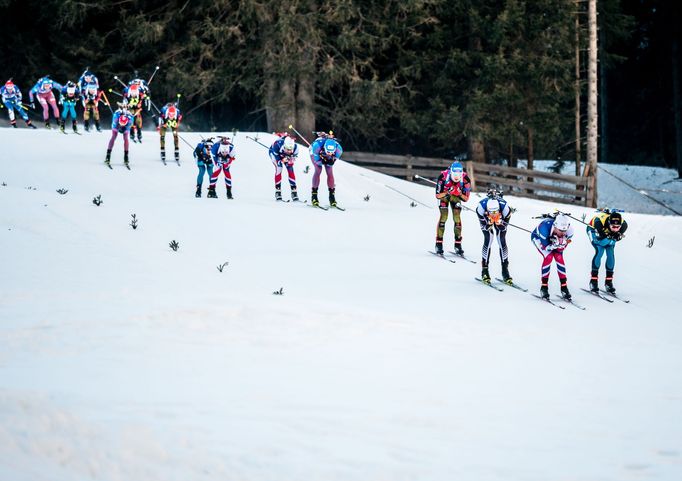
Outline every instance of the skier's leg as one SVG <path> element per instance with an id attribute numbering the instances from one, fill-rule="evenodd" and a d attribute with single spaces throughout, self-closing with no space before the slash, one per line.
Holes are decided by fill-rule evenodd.
<path id="1" fill-rule="evenodd" d="M 46 123 L 49 122 L 49 109 L 47 100 L 45 94 L 37 94 L 37 98 L 42 108 L 43 112 L 43 119 Z"/>
<path id="2" fill-rule="evenodd" d="M 449 213 L 449 208 L 447 202 L 441 199 L 438 206 L 439 210 L 439 217 L 437 223 L 436 229 L 436 233 L 435 248 L 437 253 L 443 253 L 443 243 L 445 228 L 448 219 Z"/>
<path id="3" fill-rule="evenodd" d="M 118 135 L 118 133 L 117 129 L 112 129 L 112 134 L 108 144 L 108 150 L 110 151 L 112 150 L 115 143 L 115 141 Z"/>
<path id="4" fill-rule="evenodd" d="M 286 167 L 289 181 L 290 187 L 292 190 L 296 190 L 297 186 L 296 182 L 296 178 L 293 164 L 289 165 L 290 164 L 286 164 Z"/>
<path id="5" fill-rule="evenodd" d="M 48 102 L 52 108 L 53 114 L 56 119 L 59 119 L 60 115 L 60 114 L 54 94 L 50 92 L 47 99 Z"/>
<path id="6" fill-rule="evenodd" d="M 325 170 L 327 177 L 327 185 L 329 190 L 335 189 L 335 180 L 333 170 L 333 166 L 329 165 L 325 165 Z"/>
<path id="7" fill-rule="evenodd" d="M 463 254 L 463 250 L 461 246 L 462 242 L 461 207 L 457 207 L 457 202 L 450 201 L 453 214 L 454 228 L 454 239 L 455 237 L 454 248 L 457 253 Z"/>

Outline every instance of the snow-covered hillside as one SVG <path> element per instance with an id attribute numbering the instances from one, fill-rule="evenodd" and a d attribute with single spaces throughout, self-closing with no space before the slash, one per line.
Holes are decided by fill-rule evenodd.
<path id="1" fill-rule="evenodd" d="M 569 306 L 563 311 L 512 288 L 499 293 L 474 281 L 480 267 L 463 261 L 452 264 L 431 256 L 437 215 L 432 190 L 340 162 L 336 167 L 338 200 L 348 211 L 324 211 L 301 204 L 274 202 L 272 166 L 264 149 L 240 133 L 235 141 L 239 153 L 232 169 L 235 200 L 226 200 L 221 176 L 216 199 L 194 198 L 196 171 L 189 146 L 182 144 L 182 166 L 160 164 L 156 134 L 147 131 L 144 145 L 131 144 L 131 172 L 123 168 L 120 139 L 114 150 L 112 171 L 102 164 L 109 134 L 62 135 L 56 131 L 0 130 L 3 152 L 0 168 L 0 479 L 13 481 L 136 480 L 575 480 L 680 479 L 682 475 L 682 331 L 678 275 L 682 226 L 680 217 L 625 214 L 631 228 L 617 248 L 616 287 L 632 303 L 605 302 L 579 290 L 587 284 L 592 250 L 581 226 L 566 254 L 570 288 L 586 312 Z M 511 271 L 518 282 L 536 291 L 539 283 L 540 257 L 524 231 L 510 230 Z M 517 210 L 512 222 L 527 229 L 534 226 L 533 216 L 562 206 L 510 197 Z M 464 251 L 476 258 L 482 238 L 473 214 L 464 212 Z M 301 194 L 308 199 L 311 179 L 305 158 L 296 165 Z M 432 207 L 410 206 L 411 200 L 387 186 Z M 577 218 L 590 209 L 566 206 Z M 496 251 L 490 271 L 500 274 Z M 140 221 L 135 231 L 129 225 L 133 212 Z M 176 253 L 168 247 L 173 239 L 181 245 Z M 103 204 L 97 208 L 91 200 L 100 194 Z M 554 271 L 550 290 L 559 291 Z M 193 144 L 199 135 L 183 134 Z M 452 223 L 445 241 L 452 243 Z"/>

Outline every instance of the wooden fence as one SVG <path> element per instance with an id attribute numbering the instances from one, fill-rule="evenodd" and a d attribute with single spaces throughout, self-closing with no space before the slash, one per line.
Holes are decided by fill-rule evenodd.
<path id="1" fill-rule="evenodd" d="M 484 191 L 490 188 L 496 188 L 504 193 L 543 200 L 567 203 L 577 203 L 594 208 L 594 178 L 590 176 L 578 176 L 539 171 L 466 161 L 465 168 L 471 179 L 473 191 Z M 413 181 L 417 175 L 435 180 L 440 172 L 448 167 L 453 161 L 448 159 L 353 152 L 344 152 L 343 160 L 389 175 Z"/>

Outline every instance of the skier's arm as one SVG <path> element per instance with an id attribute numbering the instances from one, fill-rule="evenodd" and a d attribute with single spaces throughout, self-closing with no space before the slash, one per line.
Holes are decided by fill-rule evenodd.
<path id="1" fill-rule="evenodd" d="M 445 180 L 445 176 L 441 173 L 437 179 L 436 184 L 435 191 L 435 195 L 437 199 L 442 199 L 448 196 L 450 194 L 446 188 L 447 181 Z"/>

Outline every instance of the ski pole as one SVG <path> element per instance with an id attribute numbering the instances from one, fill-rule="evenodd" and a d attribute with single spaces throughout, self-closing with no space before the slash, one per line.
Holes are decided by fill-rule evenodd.
<path id="1" fill-rule="evenodd" d="M 394 188 L 386 184 L 384 184 L 384 186 L 408 198 L 414 202 L 415 202 L 424 206 L 428 208 L 430 208 L 430 206 L 423 203 L 418 200 L 413 198 Z"/>
<path id="2" fill-rule="evenodd" d="M 292 129 L 310 148 L 311 146 L 312 145 L 308 141 L 294 126 L 290 124 L 288 129 Z"/>
<path id="3" fill-rule="evenodd" d="M 246 136 L 246 138 L 251 140 L 268 149 L 271 148 L 266 145 L 262 143 L 255 138 L 248 136 Z"/>
<path id="4" fill-rule="evenodd" d="M 125 88 L 127 88 L 127 85 L 125 83 L 121 81 L 119 77 L 115 75 L 113 78 L 117 81 Z M 111 89 L 110 90 L 111 92 Z"/>
<path id="5" fill-rule="evenodd" d="M 118 92 L 113 90 L 113 89 L 110 88 L 108 89 L 110 93 L 113 93 L 121 97 L 123 97 L 123 94 L 122 94 Z"/>
<path id="6" fill-rule="evenodd" d="M 192 149 L 196 148 L 193 146 L 180 135 L 178 133 L 178 137 L 184 142 Z"/>
<path id="7" fill-rule="evenodd" d="M 150 105 L 156 110 L 157 114 L 160 114 L 160 111 L 156 106 L 151 99 L 149 99 Z"/>
<path id="8" fill-rule="evenodd" d="M 105 104 L 109 109 L 113 116 L 114 113 L 109 101 L 109 100 L 106 95 L 103 89 L 102 91 L 102 95 L 106 101 Z"/>
<path id="9" fill-rule="evenodd" d="M 564 214 L 571 218 L 587 226 L 589 226 L 589 223 L 584 222 L 584 221 L 573 216 L 569 214 Z"/>
<path id="10" fill-rule="evenodd" d="M 148 81 L 147 80 L 147 85 L 149 85 L 152 81 L 156 73 L 160 68 L 159 66 L 156 66 L 154 71 L 151 75 Z"/>
<path id="11" fill-rule="evenodd" d="M 436 185 L 436 182 L 432 180 L 421 176 L 417 174 L 415 174 L 414 177 L 416 179 L 418 179 L 426 181 L 434 185 Z"/>

